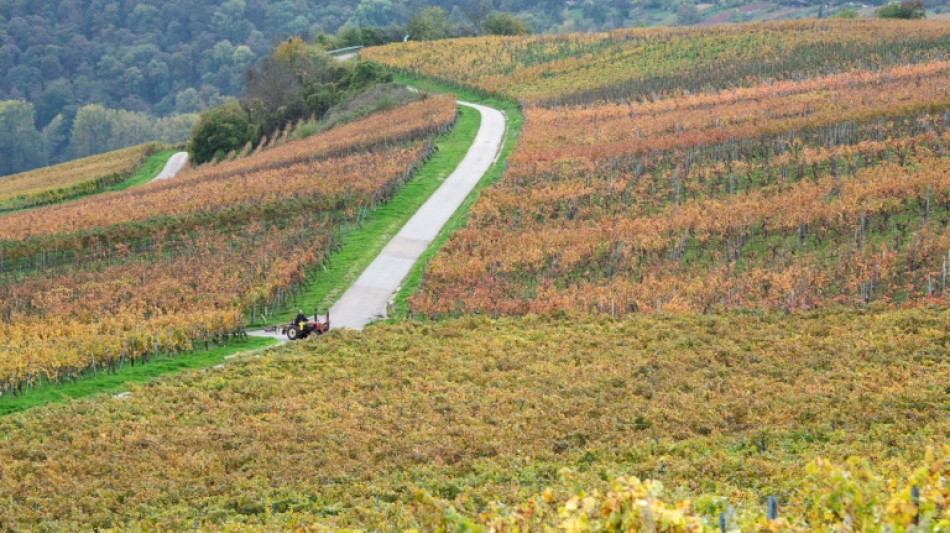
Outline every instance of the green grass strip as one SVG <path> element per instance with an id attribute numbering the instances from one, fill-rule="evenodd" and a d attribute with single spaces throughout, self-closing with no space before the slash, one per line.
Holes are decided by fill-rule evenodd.
<path id="1" fill-rule="evenodd" d="M 108 374 L 101 370 L 97 376 L 83 377 L 76 381 L 57 385 L 48 384 L 32 389 L 19 395 L 0 399 L 0 416 L 26 410 L 35 407 L 64 402 L 73 399 L 99 394 L 113 394 L 126 390 L 126 385 L 130 383 L 140 384 L 159 376 L 174 374 L 189 369 L 205 368 L 223 362 L 226 356 L 242 352 L 266 347 L 277 343 L 276 339 L 251 337 L 241 339 L 233 339 L 220 346 L 216 346 L 206 350 L 198 350 L 170 357 L 155 359 L 146 364 L 127 365 L 113 374 Z"/>
<path id="2" fill-rule="evenodd" d="M 456 122 L 451 131 L 436 140 L 437 150 L 391 200 L 374 210 L 366 219 L 361 227 L 349 234 L 341 249 L 331 255 L 328 268 L 298 294 L 296 303 L 283 313 L 278 313 L 270 323 L 286 323 L 300 307 L 307 315 L 315 309 L 324 312 L 335 303 L 378 255 L 385 246 L 459 165 L 473 143 L 481 123 L 481 114 L 476 110 L 459 105 Z"/>
<path id="3" fill-rule="evenodd" d="M 507 127 L 500 154 L 496 162 L 486 173 L 422 255 L 411 270 L 394 300 L 393 320 L 407 316 L 408 312 L 408 298 L 418 290 L 422 281 L 425 266 L 446 241 L 451 233 L 465 225 L 469 209 L 483 189 L 496 182 L 503 174 L 508 156 L 514 148 L 524 120 L 518 104 L 512 101 L 489 96 L 439 82 L 435 80 L 399 74 L 395 76 L 397 81 L 427 92 L 452 93 L 460 100 L 485 105 L 500 110 L 505 114 Z"/>
<path id="4" fill-rule="evenodd" d="M 167 163 L 171 156 L 178 152 L 178 150 L 164 150 L 151 155 L 136 172 L 130 177 L 123 181 L 105 188 L 100 192 L 119 191 L 147 183 L 156 177 L 161 171 Z"/>

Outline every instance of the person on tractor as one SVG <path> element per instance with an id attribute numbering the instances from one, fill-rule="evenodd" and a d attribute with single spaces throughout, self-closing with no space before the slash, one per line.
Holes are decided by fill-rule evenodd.
<path id="1" fill-rule="evenodd" d="M 305 330 L 308 320 L 306 316 L 302 310 L 298 309 L 298 313 L 294 321 L 295 324 L 299 327 L 301 331 Z"/>

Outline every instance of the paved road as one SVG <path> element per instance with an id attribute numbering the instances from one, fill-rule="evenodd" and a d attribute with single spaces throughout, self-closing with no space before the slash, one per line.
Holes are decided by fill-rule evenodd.
<path id="1" fill-rule="evenodd" d="M 394 237 L 357 280 L 331 308 L 331 323 L 334 328 L 362 329 L 367 323 L 385 317 L 388 305 L 414 264 L 497 158 L 506 128 L 504 115 L 498 110 L 481 105 L 459 102 L 480 112 L 482 116 L 481 125 L 473 144 L 458 167 Z"/>
<path id="2" fill-rule="evenodd" d="M 167 179 L 174 177 L 188 164 L 188 152 L 179 152 L 170 157 L 162 171 L 154 178 L 149 182 L 152 182 Z"/>
<path id="3" fill-rule="evenodd" d="M 336 328 L 348 328 L 360 330 L 368 323 L 386 317 L 386 309 L 412 267 L 498 157 L 506 128 L 505 116 L 494 108 L 459 101 L 458 104 L 477 109 L 482 115 L 481 126 L 471 147 L 459 165 L 453 172 L 393 238 L 356 281 L 330 309 L 331 327 Z M 282 336 L 270 332 L 250 331 L 249 336 L 273 337 L 284 340 Z"/>

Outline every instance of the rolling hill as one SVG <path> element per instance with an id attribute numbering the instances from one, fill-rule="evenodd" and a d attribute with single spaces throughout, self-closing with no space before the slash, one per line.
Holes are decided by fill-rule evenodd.
<path id="1" fill-rule="evenodd" d="M 419 269 L 419 288 L 408 296 L 408 316 L 240 357 L 218 366 L 129 387 L 128 394 L 36 408 L 0 419 L 0 527 L 15 529 L 213 530 L 616 531 L 944 531 L 950 528 L 950 370 L 946 281 L 950 242 L 950 95 L 946 82 L 950 27 L 940 22 L 806 20 L 707 28 L 619 30 L 600 34 L 474 38 L 388 45 L 362 51 L 422 88 L 442 87 L 505 109 L 513 129 L 494 176 Z M 8 393 L 124 364 L 241 333 L 260 309 L 294 301 L 294 292 L 317 273 L 341 230 L 394 191 L 430 153 L 434 136 L 450 127 L 456 115 L 452 96 L 429 97 L 318 135 L 199 169 L 173 182 L 0 216 L 0 371 Z"/>

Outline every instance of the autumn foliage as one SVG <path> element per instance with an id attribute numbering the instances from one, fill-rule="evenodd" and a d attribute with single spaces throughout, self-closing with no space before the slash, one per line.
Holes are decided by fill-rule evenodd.
<path id="1" fill-rule="evenodd" d="M 158 355 L 173 354 L 240 331 L 245 323 L 288 299 L 293 290 L 307 280 L 366 212 L 389 198 L 431 151 L 431 137 L 451 126 L 455 115 L 454 99 L 435 96 L 322 134 L 213 167 L 201 167 L 172 179 L 121 192 L 0 216 L 0 359 L 0 389 L 5 395 L 43 382 L 73 379 L 82 373 L 142 362 Z"/>
<path id="2" fill-rule="evenodd" d="M 150 143 L 80 159 L 57 165 L 8 176 L 0 180 L 0 212 L 27 208 L 57 202 L 78 196 L 97 192 L 108 186 L 130 177 L 149 155 L 158 150 L 158 144 Z"/>
<path id="3" fill-rule="evenodd" d="M 597 33 L 455 39 L 436 43 L 420 42 L 399 43 L 363 50 L 363 57 L 380 61 L 388 66 L 474 88 L 531 105 L 585 104 L 590 102 L 654 100 L 669 94 L 693 94 L 726 87 L 749 86 L 765 79 L 783 81 L 824 74 L 925 62 L 945 57 L 950 48 L 950 28 L 943 22 L 913 21 L 803 20 L 696 28 L 629 28 Z"/>
<path id="4" fill-rule="evenodd" d="M 946 289 L 950 215 L 950 86 L 946 82 L 950 66 L 937 51 L 947 44 L 945 24 L 804 21 L 707 29 L 622 30 L 608 34 L 531 37 L 387 47 L 370 52 L 398 67 L 412 56 L 416 71 L 521 99 L 526 122 L 503 179 L 484 193 L 471 210 L 469 221 L 426 266 L 422 289 L 409 302 L 416 315 L 435 317 L 464 313 L 515 314 L 581 310 L 615 314 L 639 311 L 708 311 L 736 307 L 792 310 L 834 305 L 864 305 L 874 301 L 915 304 L 943 299 Z M 477 58 L 503 43 L 514 43 L 512 50 L 480 63 Z M 720 76 L 725 68 L 746 69 L 749 75 Z M 479 64 L 463 74 L 455 71 L 470 58 Z M 687 73 L 689 78 L 666 89 L 660 85 Z M 510 68 L 496 78 L 493 69 L 506 61 Z M 456 52 L 462 56 L 451 64 L 438 58 Z M 612 63 L 601 72 L 593 67 L 601 61 Z M 771 55 L 780 46 L 788 49 L 786 55 Z"/>
<path id="5" fill-rule="evenodd" d="M 780 526 L 803 531 L 906 531 L 919 513 L 920 531 L 944 531 L 950 505 L 948 487 L 946 392 L 950 376 L 946 347 L 950 313 L 916 309 L 896 311 L 815 311 L 795 314 L 633 315 L 615 319 L 581 313 L 560 317 L 468 317 L 440 322 L 401 321 L 356 332 L 334 331 L 322 338 L 239 358 L 219 368 L 190 372 L 130 388 L 129 397 L 86 399 L 0 418 L 0 520 L 8 529 L 225 530 L 382 530 L 465 531 L 461 525 L 498 526 L 498 531 L 550 531 L 570 519 L 603 524 L 615 511 L 631 524 L 645 525 L 660 515 L 713 529 L 724 512 L 729 530 L 756 531 L 765 523 L 765 497 L 778 497 Z M 915 484 L 920 491 L 919 512 L 908 491 Z M 649 506 L 623 504 L 632 495 Z M 446 519 L 459 526 L 439 529 Z"/>

